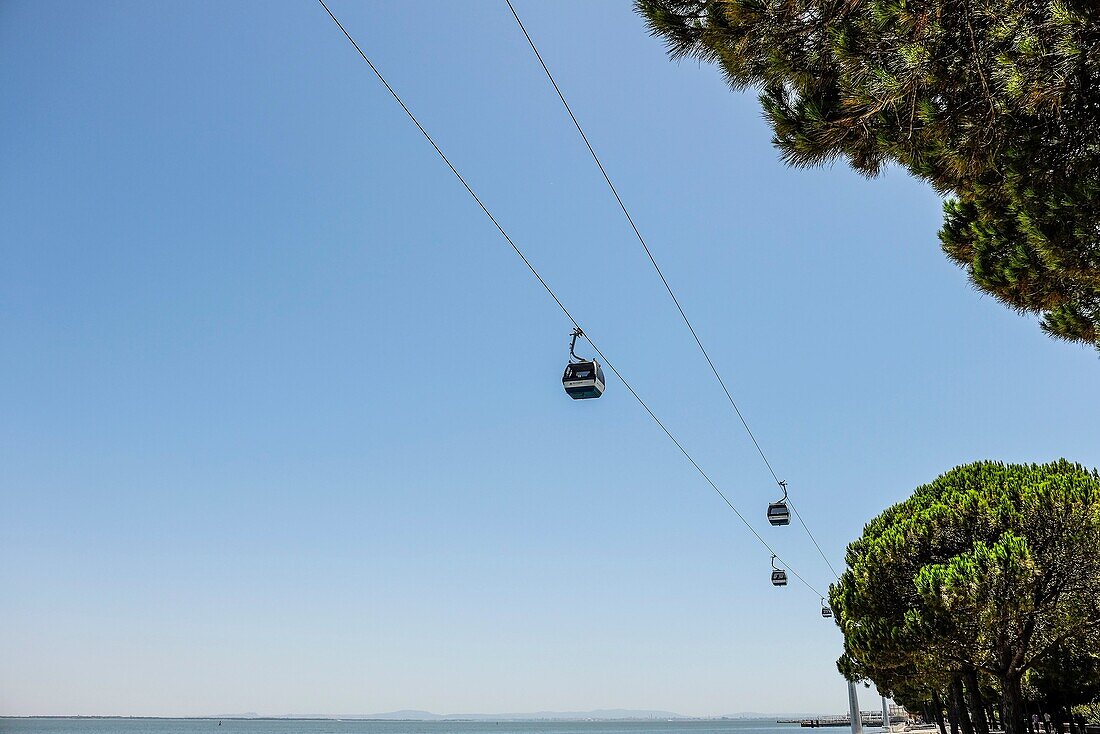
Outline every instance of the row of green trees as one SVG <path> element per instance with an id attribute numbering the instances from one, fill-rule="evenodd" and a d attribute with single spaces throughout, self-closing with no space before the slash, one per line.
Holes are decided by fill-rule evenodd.
<path id="1" fill-rule="evenodd" d="M 1042 465 L 1008 465 L 986 461 L 956 468 L 917 490 L 909 499 L 890 508 L 867 524 L 862 537 L 848 546 L 846 570 L 829 595 L 835 618 L 844 635 L 844 653 L 837 665 L 849 680 L 872 680 L 885 694 L 960 734 L 987 734 L 995 720 L 1010 734 L 1022 734 L 1033 710 L 1049 711 L 1060 724 L 1075 707 L 1100 706 L 1100 475 L 1065 461 Z"/>
<path id="2" fill-rule="evenodd" d="M 898 164 L 948 196 L 940 239 L 945 253 L 965 269 L 976 286 L 1019 311 L 1041 314 L 1043 330 L 1057 337 L 1100 346 L 1100 3 L 1095 0 L 635 0 L 653 32 L 665 39 L 673 56 L 693 56 L 719 65 L 734 89 L 756 88 L 784 160 L 803 167 L 842 158 L 862 173 L 873 176 L 889 163 Z"/>

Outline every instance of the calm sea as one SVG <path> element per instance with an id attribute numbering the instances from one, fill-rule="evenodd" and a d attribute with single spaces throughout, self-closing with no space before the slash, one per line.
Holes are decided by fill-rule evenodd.
<path id="1" fill-rule="evenodd" d="M 711 721 L 594 721 L 562 722 L 471 722 L 455 721 L 411 722 L 407 721 L 224 719 L 190 719 L 63 718 L 31 719 L 0 718 L 0 732 L 15 734 L 401 734 L 793 734 L 799 725 L 777 724 L 774 719 L 746 719 Z"/>

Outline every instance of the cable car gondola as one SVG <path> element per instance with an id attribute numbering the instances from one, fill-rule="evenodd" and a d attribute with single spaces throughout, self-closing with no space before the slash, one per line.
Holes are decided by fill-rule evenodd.
<path id="1" fill-rule="evenodd" d="M 777 557 L 773 554 L 772 557 L 772 562 L 771 583 L 775 586 L 787 586 L 787 575 L 784 569 L 776 567 L 775 562 Z"/>
<path id="2" fill-rule="evenodd" d="M 828 605 L 822 600 L 821 616 L 824 618 L 833 618 L 833 611 L 829 605 Z"/>
<path id="3" fill-rule="evenodd" d="M 570 360 L 565 369 L 562 380 L 566 393 L 575 400 L 597 398 L 601 396 L 605 389 L 604 374 L 602 368 L 596 359 L 586 360 L 576 355 L 574 350 L 577 338 L 584 335 L 580 327 L 573 329 L 570 347 Z"/>
<path id="4" fill-rule="evenodd" d="M 775 502 L 769 504 L 767 515 L 769 523 L 774 526 L 780 526 L 789 525 L 790 521 L 790 512 L 787 503 L 787 490 L 785 481 L 780 481 L 779 484 L 783 490 L 783 494 L 782 498 Z"/>

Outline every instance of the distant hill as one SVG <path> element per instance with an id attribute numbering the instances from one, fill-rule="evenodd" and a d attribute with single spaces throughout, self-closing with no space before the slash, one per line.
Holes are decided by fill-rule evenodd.
<path id="1" fill-rule="evenodd" d="M 727 714 L 714 718 L 733 719 L 777 719 L 775 718 L 790 719 L 819 718 L 826 715 L 819 713 L 790 713 L 792 712 L 776 713 L 746 712 L 737 712 L 739 713 Z"/>
<path id="2" fill-rule="evenodd" d="M 391 712 L 363 715 L 346 716 L 341 718 L 369 719 L 378 720 L 413 720 L 422 721 L 439 720 L 446 717 L 426 711 L 418 710 L 400 710 Z"/>
<path id="3" fill-rule="evenodd" d="M 683 719 L 690 718 L 674 712 L 653 710 L 609 709 L 587 711 L 545 711 L 522 713 L 462 713 L 440 714 L 419 710 L 402 710 L 380 713 L 333 716 L 288 715 L 278 718 L 331 718 L 365 720 L 380 720 L 393 721 L 398 720 L 421 721 L 458 720 L 485 721 L 558 720 L 636 720 L 659 719 Z"/>

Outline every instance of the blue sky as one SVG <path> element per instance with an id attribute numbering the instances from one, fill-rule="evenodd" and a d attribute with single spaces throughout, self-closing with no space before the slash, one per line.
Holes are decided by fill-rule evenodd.
<path id="1" fill-rule="evenodd" d="M 408 707 L 454 712 L 635 707 L 714 715 L 742 710 L 841 712 L 845 689 L 833 666 L 841 638 L 803 587 L 771 588 L 768 557 L 615 380 L 600 401 L 572 402 L 560 390 L 570 326 L 315 3 L 11 2 L 0 13 L 0 222 L 0 714 L 363 713 Z M 1043 337 L 1035 323 L 976 293 L 938 250 L 939 198 L 898 171 L 868 182 L 841 166 L 804 172 L 780 164 L 753 95 L 729 93 L 714 68 L 670 63 L 626 3 L 520 2 L 518 8 L 763 445 L 835 565 L 868 518 L 951 466 L 974 459 L 1099 461 L 1097 353 Z M 763 514 L 774 488 L 502 2 L 415 4 L 333 0 L 332 7 L 612 360 L 786 559 L 822 589 L 831 576 L 800 528 L 767 528 Z"/>

